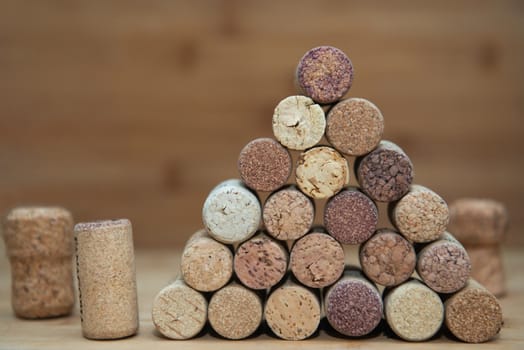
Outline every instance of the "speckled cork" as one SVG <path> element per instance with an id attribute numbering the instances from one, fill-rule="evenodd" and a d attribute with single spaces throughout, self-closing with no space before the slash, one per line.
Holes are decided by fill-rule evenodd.
<path id="1" fill-rule="evenodd" d="M 206 229 L 210 236 L 223 243 L 229 244 L 238 243 L 248 239 L 256 232 L 261 222 L 261 205 L 257 196 L 246 187 L 243 184 L 240 180 L 232 179 L 223 182 L 216 186 L 209 194 L 204 203 L 202 212 L 203 222 Z"/>
<path id="2" fill-rule="evenodd" d="M 417 265 L 417 272 L 426 285 L 438 293 L 452 293 L 464 287 L 470 277 L 471 267 L 470 259 L 464 247 L 449 233 L 445 232 L 437 241 L 425 245 L 418 254 Z"/>
<path id="3" fill-rule="evenodd" d="M 84 336 L 91 339 L 115 339 L 130 336 L 137 332 L 139 324 L 132 229 L 130 221 L 125 219 L 77 223 L 74 228 L 76 244 L 77 266 L 82 331 Z"/>
<path id="4" fill-rule="evenodd" d="M 355 172 L 359 183 L 362 190 L 374 200 L 381 202 L 391 202 L 399 199 L 407 193 L 413 180 L 414 174 L 412 162 L 403 150 L 392 142 L 383 140 L 379 144 L 377 148 L 365 156 L 358 158 L 355 164 Z"/>
<path id="5" fill-rule="evenodd" d="M 386 286 L 395 286 L 405 281 L 411 276 L 414 271 L 416 263 L 416 254 L 414 248 L 408 241 L 395 231 L 388 229 L 379 229 L 372 237 L 361 246 L 359 256 L 361 266 L 366 276 L 376 283 Z"/>
<path id="6" fill-rule="evenodd" d="M 11 300 L 13 311 L 17 316 L 25 318 L 42 318 L 66 315 L 70 313 L 74 305 L 73 268 L 73 256 L 74 252 L 73 237 L 73 219 L 71 214 L 68 210 L 58 207 L 19 207 L 10 211 L 4 219 L 3 224 L 3 236 L 11 267 Z"/>
<path id="7" fill-rule="evenodd" d="M 392 330 L 396 334 L 401 338 L 408 341 L 423 341 L 429 339 L 438 332 L 442 325 L 444 318 L 444 309 L 443 304 L 438 294 L 417 280 L 413 279 L 390 290 L 386 290 L 384 300 L 385 319 Z"/>
<path id="8" fill-rule="evenodd" d="M 290 149 L 301 151 L 316 145 L 323 137 L 326 125 L 325 113 L 321 106 L 317 104 L 310 98 L 305 96 L 296 95 L 287 97 L 278 103 L 274 111 L 272 122 L 273 133 L 276 139 L 284 146 Z"/>
<path id="9" fill-rule="evenodd" d="M 188 241 L 182 253 L 181 262 L 181 271 L 184 281 L 193 288 L 199 291 L 208 292 L 217 290 L 225 285 L 231 279 L 233 272 L 233 255 L 231 248 L 211 238 L 205 230 L 201 230 L 193 234 Z"/>
<path id="10" fill-rule="evenodd" d="M 378 210 L 374 202 L 366 195 L 358 189 L 354 187 L 350 187 L 338 193 L 327 201 L 324 211 L 324 225 L 329 234 L 342 244 L 359 244 L 364 242 L 375 232 L 378 221 Z"/>
<path id="11" fill-rule="evenodd" d="M 164 336 L 171 339 L 188 339 L 197 335 L 203 328 L 207 320 L 207 309 L 208 305 L 204 296 L 199 292 L 189 287 L 182 279 L 178 279 L 164 288 L 158 293 L 153 302 L 152 313 L 152 318 L 155 328 Z"/>
<path id="12" fill-rule="evenodd" d="M 301 59 L 296 70 L 296 80 L 299 90 L 317 102 L 322 104 L 326 104 L 335 102 L 342 98 L 348 91 L 352 85 L 354 69 L 351 61 L 341 50 L 330 46 L 319 46 L 308 51 Z"/>
<path id="13" fill-rule="evenodd" d="M 302 153 L 299 158 L 296 170 L 296 182 L 301 191 L 310 197 L 318 199 L 331 197 L 349 183 L 349 168 L 347 160 L 334 149 L 326 146 L 319 146 Z"/>
<path id="14" fill-rule="evenodd" d="M 465 287 L 445 301 L 445 324 L 452 334 L 464 342 L 473 343 L 478 343 L 485 342 L 495 337 L 501 330 L 503 323 L 503 318 L 501 306 L 497 299 L 487 290 L 475 281 L 470 279 Z"/>
<path id="15" fill-rule="evenodd" d="M 345 262 L 344 257 L 344 252 L 341 244 L 328 234 L 315 231 L 297 240 L 291 249 L 290 258 L 290 268 L 297 280 L 308 287 L 317 288 L 321 288 L 333 284 L 343 274 Z"/>
<path id="16" fill-rule="evenodd" d="M 254 190 L 267 192 L 276 190 L 284 185 L 291 174 L 292 168 L 292 160 L 289 151 L 276 141 L 270 138 L 258 138 L 248 143 L 241 151 L 238 160 L 238 170 L 241 178 L 248 187 Z"/>
<path id="17" fill-rule="evenodd" d="M 263 208 L 263 222 L 268 233 L 275 238 L 282 240 L 295 240 L 306 234 L 311 228 L 313 224 L 315 215 L 315 207 L 313 201 L 305 195 L 294 186 L 289 186 L 271 194 L 266 201 Z"/>
<path id="18" fill-rule="evenodd" d="M 233 283 L 225 287 L 214 293 L 209 303 L 208 314 L 209 323 L 216 332 L 223 337 L 229 339 L 242 339 L 248 337 L 254 333 L 260 325 L 262 320 L 263 306 L 262 301 L 259 295 L 251 290 L 237 283 Z"/>
<path id="19" fill-rule="evenodd" d="M 384 119 L 378 107 L 368 100 L 361 98 L 349 98 L 338 103 L 330 110 L 327 116 L 326 127 L 326 139 L 340 152 L 352 156 L 361 156 L 366 154 L 373 150 L 379 143 L 382 138 L 384 130 Z"/>
<path id="20" fill-rule="evenodd" d="M 470 246 L 465 246 L 467 252 L 470 258 L 472 270 L 471 271 L 471 277 L 483 286 L 493 294 L 498 297 L 503 296 L 506 292 L 505 276 L 503 262 L 501 253 L 501 249 L 499 245 L 472 245 Z"/>
<path id="21" fill-rule="evenodd" d="M 363 336 L 372 332 L 378 325 L 382 319 L 383 309 L 383 304 L 381 296 L 375 285 L 363 276 L 362 271 L 352 268 L 345 269 L 344 276 L 326 291 L 324 299 L 324 308 L 328 322 L 335 330 L 344 335 L 355 337 Z"/>
<path id="22" fill-rule="evenodd" d="M 398 201 L 390 204 L 389 211 L 390 220 L 404 237 L 413 242 L 418 243 L 423 243 L 433 241 L 439 238 L 440 235 L 444 233 L 449 222 L 449 209 L 445 200 L 433 191 L 423 186 L 417 185 L 411 185 L 408 193 Z"/>
<path id="23" fill-rule="evenodd" d="M 260 233 L 239 246 L 234 257 L 234 271 L 239 280 L 247 287 L 257 290 L 267 289 L 277 284 L 284 276 L 287 270 L 288 262 L 288 253 L 285 247 L 275 240 L 264 233 Z"/>

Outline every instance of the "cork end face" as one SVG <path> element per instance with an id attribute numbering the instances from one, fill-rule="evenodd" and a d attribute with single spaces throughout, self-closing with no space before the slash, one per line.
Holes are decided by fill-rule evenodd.
<path id="1" fill-rule="evenodd" d="M 22 220 L 33 220 L 38 218 L 49 219 L 55 219 L 59 218 L 68 220 L 73 221 L 72 215 L 70 211 L 64 208 L 51 206 L 52 207 L 34 206 L 30 206 L 26 207 L 18 207 L 11 210 L 7 215 L 5 221 Z"/>
<path id="2" fill-rule="evenodd" d="M 75 233 L 78 233 L 88 231 L 111 231 L 118 228 L 127 228 L 131 227 L 131 222 L 127 219 L 114 219 L 110 220 L 104 220 L 89 222 L 77 223 L 74 228 Z"/>

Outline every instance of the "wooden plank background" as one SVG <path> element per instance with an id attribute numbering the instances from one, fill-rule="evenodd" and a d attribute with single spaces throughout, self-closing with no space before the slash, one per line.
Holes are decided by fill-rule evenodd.
<path id="1" fill-rule="evenodd" d="M 271 112 L 280 99 L 294 93 L 292 77 L 297 61 L 308 48 L 327 43 L 347 51 L 356 68 L 355 84 L 349 95 L 369 98 L 381 108 L 386 120 L 386 137 L 402 146 L 415 163 L 416 181 L 436 190 L 448 201 L 464 196 L 492 197 L 507 203 L 513 220 L 509 242 L 522 242 L 524 183 L 524 132 L 524 2 L 516 0 L 490 1 L 387 1 L 305 1 L 162 0 L 146 1 L 0 1 L 0 210 L 27 203 L 59 204 L 70 208 L 78 221 L 128 216 L 134 223 L 136 245 L 143 247 L 172 247 L 182 244 L 201 224 L 201 206 L 208 191 L 221 180 L 237 176 L 236 159 L 241 148 L 252 138 L 271 135 Z"/>

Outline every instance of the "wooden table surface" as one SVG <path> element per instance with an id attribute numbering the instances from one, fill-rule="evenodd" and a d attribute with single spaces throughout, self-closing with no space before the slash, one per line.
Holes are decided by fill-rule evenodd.
<path id="1" fill-rule="evenodd" d="M 0 349 L 137 349 L 152 347 L 156 349 L 212 349 L 218 347 L 223 348 L 252 349 L 272 347 L 310 349 L 327 348 L 333 349 L 344 348 L 381 349 L 385 346 L 391 349 L 425 349 L 451 347 L 459 349 L 472 348 L 471 345 L 451 340 L 444 335 L 440 335 L 431 341 L 423 343 L 409 343 L 386 336 L 382 332 L 370 338 L 351 340 L 332 336 L 322 330 L 312 339 L 297 342 L 280 340 L 266 334 L 257 335 L 247 340 L 237 341 L 222 340 L 210 334 L 208 329 L 203 336 L 187 341 L 177 341 L 164 339 L 155 332 L 151 319 L 151 306 L 154 296 L 178 271 L 180 252 L 158 251 L 138 251 L 137 256 L 137 270 L 140 316 L 140 330 L 137 336 L 117 341 L 93 341 L 82 338 L 78 307 L 70 317 L 45 320 L 22 320 L 14 317 L 10 304 L 10 277 L 9 266 L 5 253 L 0 256 Z M 479 345 L 486 349 L 524 348 L 524 275 L 519 272 L 524 270 L 524 257 L 521 253 L 521 246 L 505 248 L 505 263 L 506 271 L 511 272 L 508 282 L 509 294 L 501 300 L 505 317 L 505 325 L 499 337 L 491 342 Z"/>

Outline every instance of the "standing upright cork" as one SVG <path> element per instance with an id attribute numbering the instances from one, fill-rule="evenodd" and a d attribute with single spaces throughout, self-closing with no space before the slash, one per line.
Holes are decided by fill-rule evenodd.
<path id="1" fill-rule="evenodd" d="M 497 297 L 503 296 L 506 292 L 505 274 L 504 267 L 500 245 L 473 245 L 465 246 L 466 250 L 471 262 L 471 277 L 481 284 Z"/>
<path id="2" fill-rule="evenodd" d="M 120 219 L 83 223 L 79 223 L 74 227 L 76 243 L 77 265 L 82 330 L 84 337 L 94 339 L 115 339 L 130 336 L 137 332 L 139 324 L 132 229 L 130 221 L 126 219 Z"/>
<path id="3" fill-rule="evenodd" d="M 70 212 L 65 209 L 57 207 L 20 207 L 12 210 L 5 218 L 3 224 L 3 234 L 7 251 L 11 266 L 12 286 L 11 302 L 13 310 L 17 316 L 25 318 L 42 318 L 66 315 L 70 313 L 74 305 L 73 268 L 73 262 L 72 258 L 74 253 L 73 238 L 73 219 Z"/>

